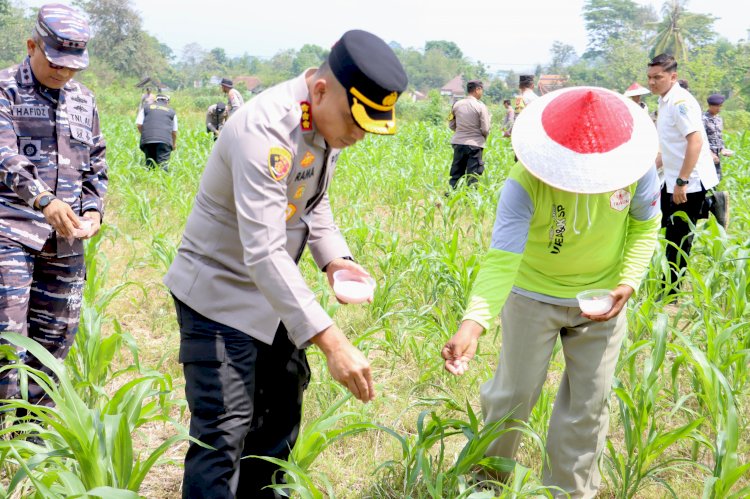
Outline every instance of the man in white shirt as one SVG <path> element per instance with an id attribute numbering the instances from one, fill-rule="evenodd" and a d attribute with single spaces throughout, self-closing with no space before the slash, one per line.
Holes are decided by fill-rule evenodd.
<path id="1" fill-rule="evenodd" d="M 683 211 L 694 225 L 700 217 L 706 219 L 711 198 L 706 196 L 708 190 L 719 184 L 702 121 L 701 108 L 695 98 L 678 84 L 677 73 L 677 63 L 673 57 L 667 54 L 659 54 L 648 65 L 648 85 L 652 93 L 659 96 L 657 127 L 661 151 L 657 159 L 657 166 L 663 166 L 665 182 L 662 188 L 661 201 L 663 217 L 661 226 L 666 227 L 666 239 L 678 247 L 668 245 L 665 252 L 671 268 L 671 285 L 667 285 L 670 295 L 677 291 L 675 284 L 686 263 L 679 250 L 689 256 L 692 244 L 692 237 L 689 224 L 680 218 L 671 216 L 676 212 Z"/>

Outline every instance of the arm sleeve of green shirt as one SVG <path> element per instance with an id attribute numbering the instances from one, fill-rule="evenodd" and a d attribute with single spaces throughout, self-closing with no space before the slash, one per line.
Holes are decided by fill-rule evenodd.
<path id="1" fill-rule="evenodd" d="M 619 283 L 628 285 L 637 291 L 641 280 L 649 264 L 654 251 L 661 222 L 661 214 L 647 221 L 639 221 L 629 217 L 628 229 L 623 256 L 623 266 Z"/>
<path id="2" fill-rule="evenodd" d="M 488 329 L 490 323 L 500 312 L 512 288 L 523 255 L 507 251 L 490 248 L 482 263 L 481 268 L 473 286 L 469 302 L 463 320 L 472 320 L 481 325 L 484 329 Z"/>
<path id="3" fill-rule="evenodd" d="M 495 316 L 499 314 L 514 284 L 522 259 L 528 237 L 530 223 L 534 210 L 534 206 L 529 195 L 519 182 L 509 177 L 504 186 L 498 204 L 496 219 L 494 226 L 491 246 L 482 263 L 481 268 L 473 286 L 464 320 L 474 320 L 486 330 Z"/>
<path id="4" fill-rule="evenodd" d="M 630 210 L 627 231 L 623 253 L 623 264 L 619 283 L 628 285 L 637 291 L 641 280 L 649 264 L 656 245 L 661 222 L 660 199 L 660 185 L 656 171 L 653 167 L 639 180 Z"/>

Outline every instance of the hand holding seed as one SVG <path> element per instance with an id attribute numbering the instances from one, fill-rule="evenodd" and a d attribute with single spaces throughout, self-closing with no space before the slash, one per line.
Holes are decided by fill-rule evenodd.
<path id="1" fill-rule="evenodd" d="M 459 329 L 443 348 L 441 354 L 445 361 L 444 367 L 449 372 L 457 376 L 463 375 L 468 369 L 470 360 L 474 357 L 478 344 L 478 340 L 483 330 L 482 326 L 475 322 L 470 320 L 464 320 Z"/>

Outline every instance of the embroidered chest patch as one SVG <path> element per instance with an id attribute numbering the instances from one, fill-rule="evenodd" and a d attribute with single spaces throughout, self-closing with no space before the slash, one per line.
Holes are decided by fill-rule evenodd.
<path id="1" fill-rule="evenodd" d="M 66 105 L 71 135 L 76 140 L 93 146 L 93 118 L 94 104 L 93 97 L 81 94 L 72 94 L 67 97 Z"/>
<path id="2" fill-rule="evenodd" d="M 629 191 L 624 189 L 619 189 L 613 193 L 610 197 L 610 207 L 615 210 L 622 211 L 630 205 L 631 199 L 631 195 Z"/>

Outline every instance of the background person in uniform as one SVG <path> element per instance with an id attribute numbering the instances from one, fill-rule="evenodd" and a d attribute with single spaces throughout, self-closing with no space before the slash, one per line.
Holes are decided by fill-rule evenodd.
<path id="1" fill-rule="evenodd" d="M 506 111 L 506 112 L 502 126 L 503 132 L 503 137 L 509 137 L 511 136 L 513 124 L 515 120 L 515 112 L 512 107 L 509 99 L 503 100 L 503 105 Z"/>
<path id="2" fill-rule="evenodd" d="M 0 71 L 0 230 L 0 332 L 17 332 L 36 340 L 56 358 L 64 360 L 78 329 L 85 272 L 83 239 L 91 237 L 99 231 L 103 209 L 103 200 L 107 186 L 107 166 L 105 160 L 105 143 L 100 131 L 98 110 L 92 91 L 71 78 L 88 65 L 89 26 L 82 14 L 64 5 L 48 3 L 40 8 L 31 38 L 26 41 L 28 56 L 21 64 Z M 20 397 L 16 371 L 5 371 L 0 374 L 0 399 Z M 28 392 L 30 402 L 45 405 L 53 404 L 30 378 Z M 22 350 L 20 356 L 23 362 L 39 369 L 40 362 Z"/>
<path id="3" fill-rule="evenodd" d="M 140 136 L 140 147 L 144 154 L 147 166 L 152 168 L 158 165 L 167 170 L 166 164 L 169 160 L 172 152 L 176 147 L 178 122 L 175 110 L 169 106 L 170 97 L 166 95 L 158 94 L 155 102 L 143 108 L 137 117 L 136 122 Z"/>
<path id="4" fill-rule="evenodd" d="M 206 115 L 206 131 L 213 134 L 214 140 L 216 140 L 228 117 L 226 105 L 222 102 L 218 102 L 209 106 Z"/>
<path id="5" fill-rule="evenodd" d="M 649 264 L 656 244 L 660 222 L 659 183 L 654 164 L 659 141 L 649 116 L 622 95 L 601 88 L 581 87 L 552 91 L 527 107 L 516 121 L 511 141 L 521 162 L 513 166 L 500 195 L 491 244 L 473 287 L 461 326 L 442 351 L 446 369 L 456 376 L 465 373 L 476 351 L 478 338 L 502 309 L 502 346 L 495 377 L 481 386 L 481 404 L 486 425 L 508 416 L 525 422 L 536 403 L 546 379 L 548 366 L 559 338 L 566 363 L 549 424 L 543 475 L 544 485 L 560 487 L 564 493 L 552 491 L 555 497 L 594 498 L 601 482 L 598 463 L 604 449 L 608 427 L 608 398 L 621 344 L 627 328 L 625 308 Z M 609 289 L 613 306 L 597 315 L 583 314 L 575 295 L 589 289 Z M 489 445 L 486 455 L 513 458 L 521 440 L 520 431 L 508 431 Z"/>
<path id="6" fill-rule="evenodd" d="M 662 226 L 666 228 L 665 236 L 667 241 L 666 255 L 670 265 L 671 285 L 664 283 L 670 295 L 676 293 L 675 284 L 686 264 L 680 250 L 689 256 L 692 245 L 692 235 L 689 224 L 679 217 L 671 216 L 678 211 L 684 211 L 694 225 L 699 218 L 706 218 L 708 211 L 706 198 L 707 190 L 713 188 L 718 182 L 701 116 L 701 109 L 695 98 L 677 83 L 677 63 L 672 55 L 660 54 L 648 63 L 648 84 L 652 93 L 659 96 L 657 127 L 660 144 L 660 153 L 657 159 L 657 167 L 662 167 L 665 180 L 661 195 Z"/>
<path id="7" fill-rule="evenodd" d="M 393 134 L 396 129 L 394 109 L 398 96 L 407 88 L 407 74 L 386 42 L 368 32 L 348 31 L 333 47 L 325 64 L 265 91 L 241 108 L 225 125 L 209 157 L 178 253 L 164 280 L 174 296 L 181 336 L 179 359 L 184 366 L 186 395 L 191 413 L 190 434 L 216 451 L 191 443 L 185 459 L 183 497 L 274 497 L 273 491 L 260 489 L 271 482 L 277 465 L 241 456 L 258 455 L 286 459 L 298 435 L 303 392 L 310 379 L 304 348 L 314 343 L 324 352 L 331 375 L 364 403 L 375 397 L 369 363 L 332 321 L 304 280 L 297 265 L 306 246 L 318 267 L 326 273 L 330 284 L 334 271 L 346 269 L 363 276 L 369 275 L 354 259 L 334 221 L 327 193 L 341 149 L 353 145 L 367 133 Z"/>
<path id="8" fill-rule="evenodd" d="M 491 118 L 486 106 L 481 100 L 483 93 L 483 83 L 478 80 L 472 80 L 467 83 L 467 97 L 456 102 L 452 107 L 449 128 L 455 132 L 452 138 L 451 143 L 454 150 L 452 165 L 450 171 L 450 186 L 455 189 L 459 180 L 467 174 L 469 177 L 466 184 L 471 185 L 478 181 L 484 170 L 484 163 L 482 159 L 483 149 L 490 130 Z"/>
<path id="9" fill-rule="evenodd" d="M 224 77 L 221 81 L 221 88 L 224 93 L 227 94 L 227 99 L 228 115 L 230 116 L 236 112 L 244 103 L 244 100 L 242 96 L 239 91 L 233 88 L 233 81 Z"/>
<path id="10" fill-rule="evenodd" d="M 138 113 L 140 113 L 144 107 L 155 102 L 156 96 L 152 94 L 151 88 L 147 86 L 145 91 L 142 95 L 140 101 L 138 109 Z"/>
<path id="11" fill-rule="evenodd" d="M 519 95 L 516 96 L 514 105 L 514 109 L 516 116 L 519 115 L 524 108 L 538 97 L 534 92 L 534 75 L 519 75 Z"/>
<path id="12" fill-rule="evenodd" d="M 723 137 L 723 120 L 719 115 L 722 106 L 725 100 L 724 96 L 720 94 L 712 94 L 707 98 L 708 108 L 703 114 L 702 119 L 713 161 L 716 171 L 718 179 L 722 180 L 721 156 L 729 156 L 732 154 L 725 147 Z M 711 206 L 711 211 L 722 226 L 726 228 L 729 220 L 729 193 L 726 191 L 720 191 L 714 190 L 713 195 L 713 203 Z"/>
<path id="13" fill-rule="evenodd" d="M 526 106 L 538 98 L 538 96 L 533 92 L 535 75 L 519 75 L 519 94 L 515 97 L 514 110 L 516 117 L 516 119 Z M 519 161 L 514 152 L 514 162 Z"/>

